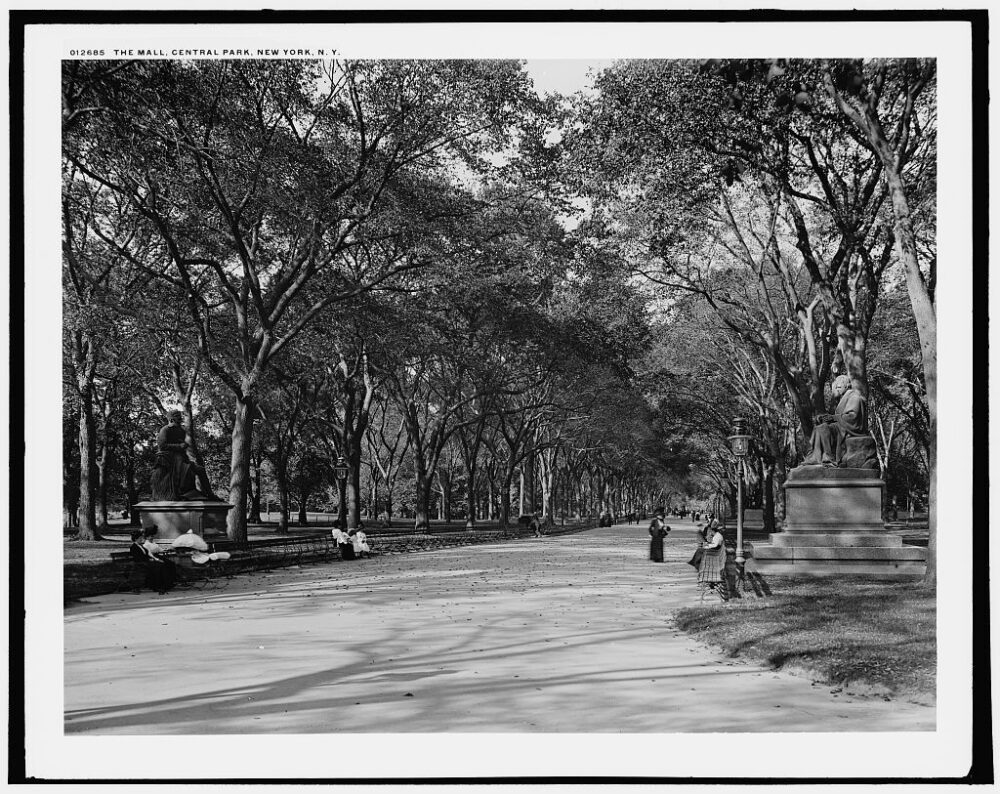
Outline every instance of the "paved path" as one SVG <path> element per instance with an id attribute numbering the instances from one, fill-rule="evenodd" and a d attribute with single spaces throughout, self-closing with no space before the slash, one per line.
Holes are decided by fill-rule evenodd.
<path id="1" fill-rule="evenodd" d="M 894 701 L 840 697 L 802 677 L 735 662 L 672 628 L 671 611 L 698 601 L 692 569 L 684 563 L 694 546 L 693 528 L 685 521 L 667 540 L 667 564 L 648 563 L 645 526 L 624 527 L 496 545 L 475 546 L 278 571 L 233 579 L 214 590 L 104 596 L 65 609 L 65 693 L 67 734 L 176 734 L 378 732 L 537 732 L 848 731 L 934 730 L 934 708 Z"/>

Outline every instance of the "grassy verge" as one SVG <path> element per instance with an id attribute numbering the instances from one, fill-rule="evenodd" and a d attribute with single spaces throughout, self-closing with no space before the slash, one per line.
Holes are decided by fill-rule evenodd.
<path id="1" fill-rule="evenodd" d="M 927 703 L 934 703 L 936 671 L 935 591 L 911 583 L 878 583 L 847 577 L 837 580 L 811 580 L 771 579 L 772 597 L 743 604 L 716 604 L 683 609 L 675 616 L 678 627 L 712 645 L 722 648 L 728 655 L 783 668 L 802 669 L 820 682 Z"/>

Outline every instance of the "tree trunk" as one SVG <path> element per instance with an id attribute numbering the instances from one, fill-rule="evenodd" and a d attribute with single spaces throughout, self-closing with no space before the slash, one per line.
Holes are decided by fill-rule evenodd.
<path id="1" fill-rule="evenodd" d="M 338 478 L 337 482 L 338 498 L 338 511 L 337 524 L 340 529 L 346 529 L 347 525 L 347 478 Z"/>
<path id="2" fill-rule="evenodd" d="M 231 469 L 229 492 L 229 500 L 233 507 L 229 512 L 227 520 L 227 534 L 230 540 L 241 543 L 247 541 L 247 503 L 251 446 L 252 442 L 255 407 L 253 397 L 237 397 L 234 415 L 232 438 Z"/>
<path id="3" fill-rule="evenodd" d="M 453 479 L 450 471 L 445 471 L 442 475 L 440 468 L 438 471 L 438 477 L 441 487 L 442 502 L 441 509 L 442 518 L 447 522 L 451 522 L 453 513 L 452 504 Z"/>
<path id="4" fill-rule="evenodd" d="M 534 516 L 537 512 L 536 491 L 536 467 L 535 452 L 532 448 L 528 453 L 525 460 L 523 474 L 522 487 L 526 492 L 526 497 L 522 497 L 524 502 L 522 508 L 526 507 L 527 514 Z"/>
<path id="5" fill-rule="evenodd" d="M 505 473 L 500 495 L 501 499 L 500 508 L 500 528 L 508 528 L 510 521 L 511 499 L 510 493 L 512 485 L 513 475 L 513 471 L 511 470 Z"/>
<path id="6" fill-rule="evenodd" d="M 258 458 L 253 461 L 253 485 L 251 495 L 248 523 L 262 524 L 261 507 L 261 462 Z"/>
<path id="7" fill-rule="evenodd" d="M 477 500 L 476 487 L 476 466 L 467 467 L 467 484 L 466 489 L 468 505 L 468 515 L 466 523 L 466 527 L 470 529 L 474 528 L 476 523 L 476 504 Z"/>
<path id="8" fill-rule="evenodd" d="M 929 526 L 927 566 L 924 581 L 925 586 L 936 587 L 936 549 L 937 545 L 936 534 L 937 499 L 936 442 L 935 436 L 931 435 L 932 454 L 931 458 L 928 506 L 928 522 Z"/>
<path id="9" fill-rule="evenodd" d="M 433 481 L 424 470 L 422 466 L 418 466 L 418 470 L 416 474 L 415 525 L 415 530 L 419 532 L 427 531 L 430 526 L 429 513 Z"/>
<path id="10" fill-rule="evenodd" d="M 349 468 L 346 486 L 346 517 L 348 529 L 356 529 L 361 519 L 361 491 L 360 484 L 361 458 L 360 443 L 357 449 L 351 449 L 347 459 Z"/>
<path id="11" fill-rule="evenodd" d="M 288 481 L 287 466 L 279 455 L 276 459 L 272 459 L 275 484 L 278 498 L 278 520 L 276 532 L 280 534 L 288 534 L 290 519 L 290 491 Z"/>
<path id="12" fill-rule="evenodd" d="M 97 488 L 98 518 L 97 523 L 99 534 L 107 531 L 109 525 L 108 504 L 108 488 L 109 448 L 108 440 L 106 438 L 100 455 L 97 460 L 97 473 L 98 481 Z"/>
<path id="13" fill-rule="evenodd" d="M 763 489 L 763 515 L 764 531 L 770 534 L 775 532 L 774 470 L 774 464 L 770 462 L 764 466 Z"/>
<path id="14" fill-rule="evenodd" d="M 729 515 L 735 517 L 737 513 L 737 485 L 731 485 L 726 490 L 725 496 L 728 507 Z M 744 476 L 743 479 L 744 497 L 746 493 L 746 479 Z M 742 471 L 738 476 L 742 476 Z"/>
<path id="15" fill-rule="evenodd" d="M 80 489 L 79 520 L 77 537 L 82 540 L 99 540 L 100 536 L 97 530 L 95 519 L 96 473 L 96 425 L 93 411 L 92 386 L 88 384 L 81 388 L 79 401 L 80 411 L 79 445 L 80 463 Z"/>
<path id="16" fill-rule="evenodd" d="M 487 521 L 492 523 L 495 517 L 494 513 L 495 497 L 495 485 L 493 476 L 489 476 L 487 484 L 488 491 L 487 494 Z"/>
<path id="17" fill-rule="evenodd" d="M 277 484 L 279 503 L 279 516 L 277 530 L 277 534 L 287 534 L 289 530 L 290 516 L 290 495 L 286 481 L 279 480 Z"/>
<path id="18" fill-rule="evenodd" d="M 572 502 L 574 487 L 572 477 L 569 470 L 564 470 L 562 476 L 562 486 L 561 490 L 563 502 L 562 515 L 564 524 L 567 517 L 571 515 L 572 507 Z"/>
<path id="19" fill-rule="evenodd" d="M 187 452 L 197 465 L 204 467 L 204 461 L 197 442 L 197 435 L 194 430 L 195 426 L 192 397 L 195 384 L 197 380 L 197 368 L 191 376 L 190 391 L 184 387 L 181 381 L 180 364 L 175 361 L 174 380 L 175 398 L 182 407 L 184 417 L 183 421 L 186 435 L 185 440 L 188 445 Z"/>
<path id="20" fill-rule="evenodd" d="M 139 502 L 139 497 L 135 475 L 135 458 L 134 454 L 128 454 L 126 461 L 126 490 L 128 502 L 129 526 L 135 528 L 140 526 L 140 521 L 139 512 L 134 506 Z"/>
<path id="21" fill-rule="evenodd" d="M 542 483 L 542 511 L 543 517 L 548 517 L 552 516 L 553 510 L 553 478 L 552 465 L 544 466 L 541 477 Z"/>
<path id="22" fill-rule="evenodd" d="M 299 526 L 307 526 L 308 522 L 307 511 L 307 504 L 308 494 L 305 492 L 300 492 L 298 522 Z"/>
<path id="23" fill-rule="evenodd" d="M 69 491 L 66 501 L 66 528 L 75 528 L 79 526 L 79 508 L 80 504 L 79 483 L 79 476 L 74 477 L 74 486 Z M 77 439 L 77 446 L 80 440 Z"/>
<path id="24" fill-rule="evenodd" d="M 896 236 L 899 253 L 904 264 L 908 291 L 919 337 L 926 395 L 928 404 L 930 449 L 928 470 L 930 475 L 930 493 L 928 508 L 929 540 L 925 583 L 931 586 L 936 585 L 936 496 L 936 428 L 937 424 L 936 377 L 936 309 L 926 284 L 920 271 L 909 209 L 903 184 L 894 163 L 886 171 L 896 222 Z"/>
<path id="25" fill-rule="evenodd" d="M 931 493 L 928 508 L 929 538 L 925 584 L 936 585 L 936 453 L 936 360 L 936 310 L 931 293 L 920 270 L 910 210 L 897 155 L 887 139 L 875 107 L 868 104 L 859 112 L 838 95 L 830 79 L 829 87 L 840 108 L 863 132 L 881 160 L 890 194 L 895 224 L 895 234 L 897 249 L 904 268 L 905 279 L 919 338 L 929 417 L 929 436 L 932 440 L 928 465 L 931 483 Z"/>

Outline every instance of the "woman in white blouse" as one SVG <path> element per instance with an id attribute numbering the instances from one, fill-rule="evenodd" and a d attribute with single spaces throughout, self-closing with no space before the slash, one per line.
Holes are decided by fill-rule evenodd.
<path id="1" fill-rule="evenodd" d="M 364 525 L 359 523 L 358 529 L 350 531 L 349 535 L 352 542 L 356 557 L 362 557 L 367 554 L 370 555 L 370 548 L 367 542 L 366 534 L 363 529 Z"/>

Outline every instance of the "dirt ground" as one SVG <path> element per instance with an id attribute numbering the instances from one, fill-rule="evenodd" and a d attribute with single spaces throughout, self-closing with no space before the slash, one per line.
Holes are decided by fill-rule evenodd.
<path id="1" fill-rule="evenodd" d="M 684 564 L 694 546 L 693 524 L 677 527 L 666 543 L 666 564 L 648 562 L 646 526 L 621 526 L 578 534 L 280 570 L 215 582 L 203 590 L 99 596 L 65 609 L 65 729 L 67 734 L 194 734 L 388 732 L 671 732 L 934 731 L 935 710 L 929 706 L 836 693 L 803 677 L 737 662 L 701 645 L 672 626 L 672 611 L 699 601 L 692 568 Z"/>

